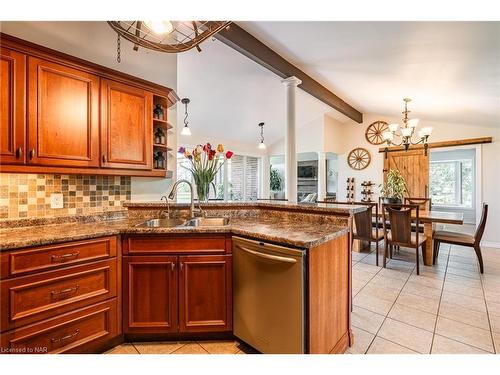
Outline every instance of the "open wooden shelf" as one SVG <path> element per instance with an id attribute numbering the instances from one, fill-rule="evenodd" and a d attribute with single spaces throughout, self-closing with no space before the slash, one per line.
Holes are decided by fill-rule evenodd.
<path id="1" fill-rule="evenodd" d="M 153 146 L 156 149 L 168 152 L 173 150 L 171 149 L 173 148 L 166 146 L 168 145 L 162 144 L 158 144 L 154 143 Z"/>
<path id="2" fill-rule="evenodd" d="M 169 122 L 165 120 L 157 119 L 153 118 L 153 124 L 155 128 L 155 129 L 159 127 L 166 130 L 169 130 L 173 128 L 173 125 L 169 123 Z"/>

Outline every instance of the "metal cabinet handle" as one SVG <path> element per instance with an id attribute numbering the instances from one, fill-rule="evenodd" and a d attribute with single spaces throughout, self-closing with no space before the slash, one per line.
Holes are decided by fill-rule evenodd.
<path id="1" fill-rule="evenodd" d="M 53 290 L 51 293 L 52 297 L 66 296 L 67 295 L 71 293 L 75 293 L 78 291 L 79 287 L 79 285 L 76 285 L 76 286 L 58 291 Z"/>
<path id="2" fill-rule="evenodd" d="M 74 338 L 80 334 L 79 328 L 72 333 L 62 337 L 58 338 L 51 338 L 51 342 L 54 343 L 62 342 L 70 339 Z"/>
<path id="3" fill-rule="evenodd" d="M 78 257 L 80 253 L 81 252 L 77 251 L 73 253 L 71 253 L 60 255 L 51 255 L 51 260 L 53 263 L 60 262 L 64 262 L 69 260 L 78 258 Z"/>
<path id="4" fill-rule="evenodd" d="M 18 159 L 22 157 L 23 153 L 22 147 L 18 147 L 16 151 L 16 158 Z"/>
<path id="5" fill-rule="evenodd" d="M 240 245 L 237 245 L 237 247 L 244 251 L 256 256 L 272 260 L 289 263 L 296 263 L 297 261 L 296 259 L 292 258 L 277 256 L 259 252 L 251 250 Z"/>
<path id="6" fill-rule="evenodd" d="M 31 160 L 32 159 L 36 156 L 36 151 L 37 150 L 33 149 L 29 152 L 29 156 Z"/>
<path id="7" fill-rule="evenodd" d="M 180 262 L 180 269 L 182 272 L 183 268 L 183 262 Z"/>
<path id="8" fill-rule="evenodd" d="M 175 264 L 173 261 L 171 264 L 171 270 L 174 271 L 175 269 Z"/>
<path id="9" fill-rule="evenodd" d="M 102 162 L 105 163 L 107 162 L 107 159 L 105 154 L 103 154 L 102 157 Z"/>

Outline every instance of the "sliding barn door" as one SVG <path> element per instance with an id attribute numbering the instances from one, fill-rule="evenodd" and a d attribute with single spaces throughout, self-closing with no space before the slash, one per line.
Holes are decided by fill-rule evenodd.
<path id="1" fill-rule="evenodd" d="M 384 181 L 386 181 L 387 172 L 391 169 L 397 169 L 402 175 L 406 181 L 407 189 L 406 197 L 428 197 L 429 177 L 429 154 L 426 156 L 421 148 L 420 150 L 414 150 L 393 152 L 389 152 L 384 160 Z"/>

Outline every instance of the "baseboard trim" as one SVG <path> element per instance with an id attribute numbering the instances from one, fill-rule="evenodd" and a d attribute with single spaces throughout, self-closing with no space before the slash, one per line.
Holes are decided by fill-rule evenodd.
<path id="1" fill-rule="evenodd" d="M 481 246 L 487 247 L 498 248 L 500 249 L 500 242 L 486 241 L 482 241 L 481 244 Z"/>

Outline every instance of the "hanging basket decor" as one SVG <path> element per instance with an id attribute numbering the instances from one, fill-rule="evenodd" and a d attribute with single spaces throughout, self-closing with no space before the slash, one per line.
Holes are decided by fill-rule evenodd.
<path id="1" fill-rule="evenodd" d="M 173 53 L 184 52 L 196 47 L 198 51 L 201 51 L 199 44 L 222 29 L 229 26 L 230 21 L 159 21 L 155 22 L 149 21 L 108 21 L 109 26 L 121 37 L 133 43 L 135 51 L 140 47 L 162 52 Z"/>

